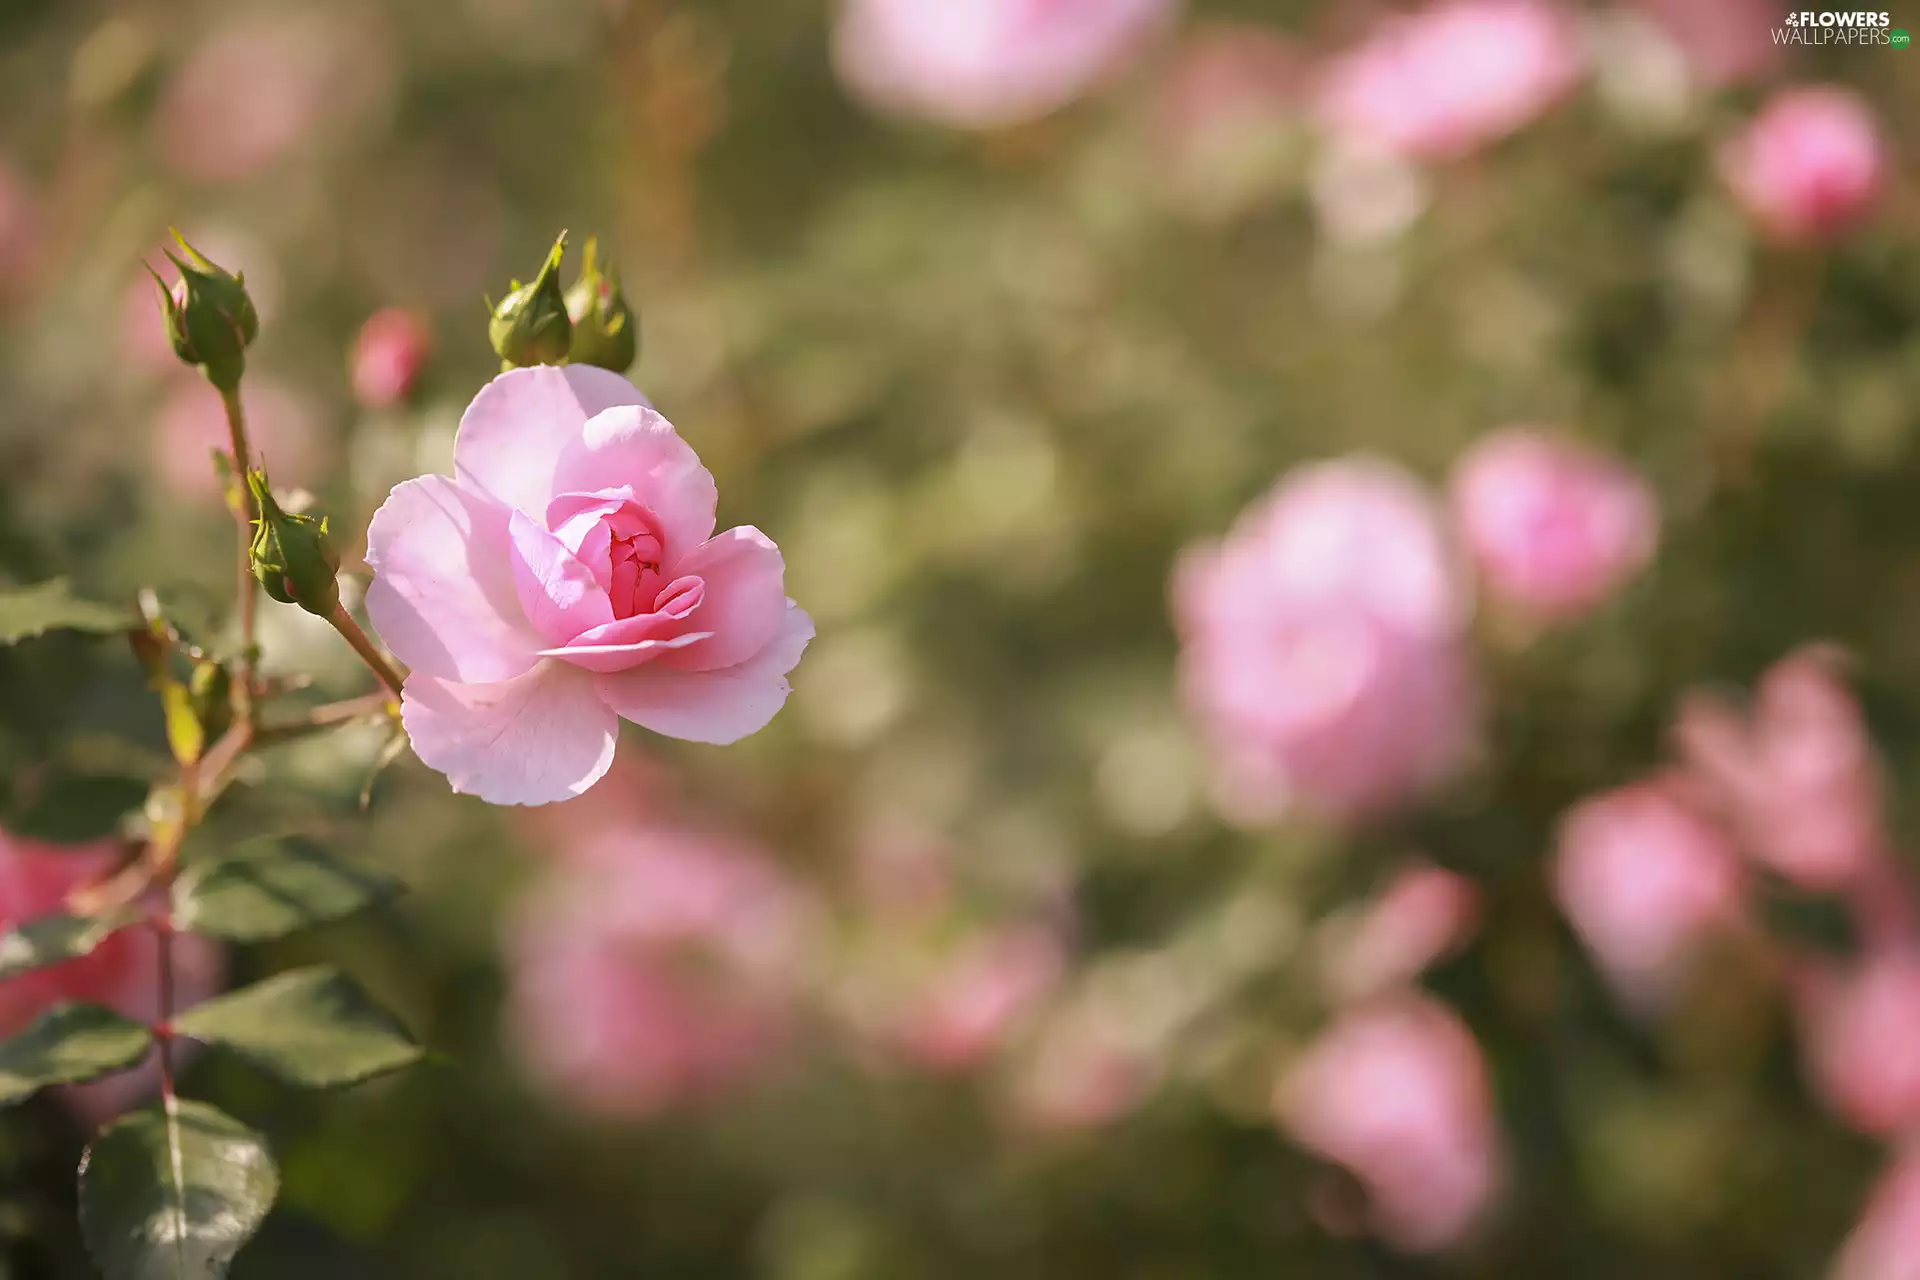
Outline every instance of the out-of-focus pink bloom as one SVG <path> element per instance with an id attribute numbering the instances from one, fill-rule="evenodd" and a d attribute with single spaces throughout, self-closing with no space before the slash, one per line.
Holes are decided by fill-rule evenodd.
<path id="1" fill-rule="evenodd" d="M 152 1024 L 160 1018 L 158 943 L 152 932 L 138 927 L 112 935 L 86 956 L 0 982 L 0 1039 L 17 1033 L 52 1006 L 69 1000 L 101 1004 L 128 1017 Z M 61 848 L 0 833 L 0 930 L 61 910 L 68 894 L 117 867 L 121 850 L 112 842 Z M 151 1061 L 141 1067 L 91 1084 L 61 1089 L 57 1096 L 85 1122 L 99 1124 L 144 1099 L 159 1086 L 158 1065 Z M 180 934 L 173 939 L 176 1008 L 184 1008 L 215 995 L 224 980 L 224 953 L 206 938 Z"/>
<path id="2" fill-rule="evenodd" d="M 1281 1081 L 1274 1100 L 1279 1123 L 1302 1145 L 1351 1171 L 1368 1192 L 1374 1229 L 1397 1248 L 1415 1253 L 1444 1249 L 1470 1234 L 1501 1189 L 1503 1157 L 1482 1054 L 1472 1035 L 1450 1010 L 1422 996 L 1406 994 L 1343 1014 L 1305 1053 Z"/>
<path id="3" fill-rule="evenodd" d="M 1450 489 L 1456 522 L 1490 592 L 1539 617 L 1564 619 L 1589 610 L 1647 563 L 1657 544 L 1659 515 L 1655 496 L 1639 476 L 1613 458 L 1551 433 L 1513 427 L 1482 438 L 1458 461 Z"/>
<path id="4" fill-rule="evenodd" d="M 27 183 L 4 159 L 0 159 L 0 291 L 28 276 L 33 270 L 41 238 L 40 218 L 33 191 Z"/>
<path id="5" fill-rule="evenodd" d="M 1326 70 L 1317 101 L 1321 124 L 1345 145 L 1432 160 L 1458 157 L 1516 131 L 1552 106 L 1573 86 L 1581 70 L 1580 50 L 1568 16 L 1553 5 L 1532 0 L 1444 0 L 1419 13 L 1386 18 L 1360 46 L 1333 61 Z"/>
<path id="6" fill-rule="evenodd" d="M 170 492 L 183 499 L 219 502 L 223 500 L 210 453 L 228 448 L 230 433 L 220 395 L 203 379 L 196 377 L 177 382 L 160 408 L 154 440 L 154 472 Z M 267 468 L 276 486 L 287 488 L 313 485 L 321 479 L 325 456 L 314 407 L 306 399 L 270 377 L 250 372 L 243 384 L 241 397 L 254 464 Z"/>
<path id="7" fill-rule="evenodd" d="M 1904 947 L 1870 952 L 1844 972 L 1808 965 L 1797 976 L 1796 1002 L 1800 1016 L 1803 1056 L 1810 1076 L 1823 1100 L 1842 1121 L 1865 1134 L 1890 1135 L 1912 1131 L 1920 1122 L 1920 952 Z"/>
<path id="8" fill-rule="evenodd" d="M 1065 964 L 1060 942 L 1052 931 L 1040 928 L 1017 928 L 972 939 L 936 969 L 930 980 L 919 988 L 894 1037 L 909 1059 L 933 1071 L 961 1071 L 975 1066 L 999 1049 L 1057 984 Z"/>
<path id="9" fill-rule="evenodd" d="M 351 359 L 351 382 L 356 399 L 367 408 L 385 408 L 404 401 L 411 393 L 432 351 L 432 333 L 426 321 L 416 312 L 392 306 L 375 313 L 364 324 L 357 337 Z"/>
<path id="10" fill-rule="evenodd" d="M 332 10 L 315 10 L 304 14 L 260 17 L 220 25 L 167 82 L 158 107 L 156 125 L 159 153 L 172 168 L 196 180 L 228 181 L 249 177 L 267 168 L 322 127 L 349 118 L 384 92 L 392 70 L 385 48 L 371 30 L 348 27 Z"/>
<path id="11" fill-rule="evenodd" d="M 1913 1280 L 1920 1255 L 1920 1146 L 1911 1145 L 1897 1155 L 1872 1192 L 1859 1223 L 1849 1235 L 1829 1275 L 1830 1280 Z"/>
<path id="12" fill-rule="evenodd" d="M 154 282 L 142 271 L 136 278 L 130 279 L 121 296 L 118 336 L 118 346 L 121 357 L 144 373 L 160 373 L 187 368 L 179 360 L 172 346 Z"/>
<path id="13" fill-rule="evenodd" d="M 787 678 L 814 633 L 810 618 L 784 592 L 784 559 L 772 540 L 748 525 L 714 534 L 717 494 L 713 478 L 682 438 L 623 377 L 591 366 L 539 367 L 504 372 L 479 393 L 462 417 L 455 444 L 455 477 L 427 475 L 397 485 L 370 522 L 367 559 L 375 574 L 365 605 L 382 638 L 411 670 L 401 703 L 404 725 L 418 758 L 447 776 L 454 789 L 499 804 L 544 804 L 578 795 L 599 780 L 612 763 L 622 717 L 667 736 L 727 744 L 764 728 L 789 696 Z"/>
<path id="14" fill-rule="evenodd" d="M 1876 120 L 1866 103 L 1850 90 L 1832 85 L 1789 89 L 1774 96 L 1747 129 L 1723 148 L 1721 170 L 1739 202 L 1767 234 L 1780 242 L 1803 243 L 1832 239 L 1862 222 L 1871 211 L 1885 184 L 1889 162 Z"/>
<path id="15" fill-rule="evenodd" d="M 511 981 L 507 1019 L 513 1047 L 531 1077 L 556 1098 L 585 1112 L 634 1119 L 732 1091 L 770 1069 L 791 1031 L 793 1001 L 811 946 L 812 916 L 803 894 L 759 850 L 713 836 L 666 829 L 644 829 L 614 836 L 558 867 L 518 916 L 508 946 Z"/>
<path id="16" fill-rule="evenodd" d="M 1346 819 L 1401 804 L 1447 778 L 1468 756 L 1477 738 L 1476 694 L 1461 638 L 1472 605 L 1432 501 L 1418 482 L 1394 465 L 1367 457 L 1301 467 L 1240 518 L 1223 543 L 1185 552 L 1173 578 L 1173 612 L 1182 643 L 1180 679 L 1184 700 L 1217 757 L 1224 799 L 1236 818 L 1255 822 L 1297 808 L 1322 816 Z"/>
<path id="17" fill-rule="evenodd" d="M 1804 889 L 1827 892 L 1859 883 L 1879 866 L 1886 842 L 1881 822 L 1881 774 L 1857 704 L 1839 676 L 1840 654 L 1826 646 L 1808 646 L 1789 655 L 1766 672 L 1748 716 L 1710 695 L 1696 695 L 1683 706 L 1675 735 L 1686 763 L 1704 783 L 1750 855 Z"/>
<path id="18" fill-rule="evenodd" d="M 1778 26 L 1783 9 L 1765 0 L 1639 0 L 1640 6 L 1647 10 L 1679 47 L 1699 78 L 1708 85 L 1721 85 L 1755 78 L 1779 66 L 1782 50 L 1772 42 L 1771 33 Z"/>
<path id="19" fill-rule="evenodd" d="M 1176 12 L 1178 0 L 977 0 L 932 4 L 919 0 L 844 0 L 835 33 L 834 58 L 841 80 L 853 94 L 877 109 L 965 129 L 988 129 L 1038 119 L 1073 101 L 1123 65 Z"/>
<path id="20" fill-rule="evenodd" d="M 1157 1055 L 1143 1048 L 1117 1021 L 1116 1012 L 1084 1000 L 1069 1003 L 1054 1013 L 1040 1030 L 1030 1053 L 1013 1075 L 1008 1101 L 1013 1120 L 1025 1127 L 1044 1131 L 1086 1130 L 1109 1124 L 1140 1104 L 1157 1079 L 1162 1066 Z"/>
<path id="21" fill-rule="evenodd" d="M 1337 999 L 1352 1000 L 1404 984 L 1463 945 L 1477 927 L 1481 895 L 1472 880 L 1432 864 L 1417 864 L 1400 871 L 1364 910 L 1350 930 L 1343 930 L 1326 963 L 1328 982 Z"/>
<path id="22" fill-rule="evenodd" d="M 1292 43 L 1263 26 L 1219 23 L 1202 27 L 1183 41 L 1159 81 L 1156 122 L 1161 142 L 1173 155 L 1235 147 L 1245 132 L 1265 133 L 1275 121 L 1290 117 L 1301 94 L 1301 55 Z"/>
<path id="23" fill-rule="evenodd" d="M 1564 818 L 1550 877 L 1556 901 L 1609 980 L 1630 1001 L 1643 1005 L 1658 1002 L 1680 977 L 1689 952 L 1711 934 L 1739 924 L 1745 909 L 1745 874 L 1736 851 L 1722 829 L 1690 802 L 1674 780 L 1658 779 L 1621 788 L 1583 801 Z"/>

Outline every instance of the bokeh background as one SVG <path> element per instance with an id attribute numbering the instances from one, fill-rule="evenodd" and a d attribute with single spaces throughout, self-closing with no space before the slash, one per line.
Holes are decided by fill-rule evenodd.
<path id="1" fill-rule="evenodd" d="M 235 1271 L 253 1277 L 1181 1280 L 1470 1276 L 1909 1280 L 1919 1272 L 1920 968 L 1909 866 L 1920 736 L 1920 196 L 1908 123 L 1920 118 L 1920 54 L 1888 44 L 1780 44 L 1787 15 L 1764 0 L 1464 1 L 1427 8 L 1232 0 L 237 0 L 227 3 L 6 0 L 0 40 L 0 579 L 68 576 L 102 598 L 152 584 L 186 627 L 218 636 L 233 536 L 205 455 L 224 435 L 215 394 L 168 351 L 147 274 L 169 223 L 247 279 L 264 317 L 245 396 L 275 482 L 310 489 L 351 548 L 394 482 L 448 465 L 459 411 L 494 370 L 481 298 L 534 271 L 556 229 L 600 236 L 643 320 L 637 380 L 718 476 L 722 525 L 754 523 L 776 539 L 818 634 L 772 727 L 725 750 L 629 734 L 610 779 L 578 801 L 534 811 L 489 809 L 407 757 L 358 802 L 383 736 L 355 730 L 267 754 L 213 832 L 313 831 L 398 872 L 408 898 L 316 936 L 205 961 L 209 986 L 323 956 L 355 972 L 433 1046 L 432 1066 L 320 1101 L 207 1054 L 184 1084 L 268 1134 L 285 1173 L 281 1207 Z M 160 717 L 128 652 L 55 636 L 0 654 L 1 920 L 46 909 L 39 840 L 72 840 L 73 793 L 99 808 L 167 765 Z M 0 1116 L 0 1276 L 81 1277 L 71 1174 L 90 1124 L 127 1098 L 95 1090 Z M 269 669 L 312 676 L 315 701 L 368 687 L 350 652 L 295 609 L 265 606 Z M 10 1027 L 43 995 L 0 992 Z"/>

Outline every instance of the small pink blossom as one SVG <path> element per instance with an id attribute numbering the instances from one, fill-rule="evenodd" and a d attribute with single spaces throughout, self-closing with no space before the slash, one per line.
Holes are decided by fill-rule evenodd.
<path id="1" fill-rule="evenodd" d="M 1373 1228 L 1396 1247 L 1409 1252 L 1436 1251 L 1460 1242 L 1481 1220 L 1501 1189 L 1503 1158 L 1482 1053 L 1470 1032 L 1449 1009 L 1427 998 L 1409 993 L 1344 1014 L 1310 1046 L 1281 1081 L 1274 1101 L 1279 1122 L 1300 1144 L 1354 1173 L 1369 1195 Z"/>
<path id="2" fill-rule="evenodd" d="M 1431 864 L 1419 863 L 1400 870 L 1371 902 L 1367 903 L 1350 929 L 1341 930 L 1326 963 L 1329 984 L 1336 999 L 1350 1000 L 1377 993 L 1408 982 L 1464 945 L 1479 923 L 1480 890 L 1468 878 Z"/>
<path id="3" fill-rule="evenodd" d="M 1588 799 L 1571 810 L 1562 822 L 1551 877 L 1555 900 L 1604 973 L 1629 1001 L 1643 1005 L 1659 1002 L 1682 976 L 1689 953 L 1703 940 L 1740 922 L 1745 910 L 1745 874 L 1735 849 L 1719 827 L 1687 799 L 1673 779 L 1641 782 Z"/>
<path id="4" fill-rule="evenodd" d="M 1683 706 L 1675 736 L 1687 765 L 1703 783 L 1751 856 L 1804 889 L 1828 892 L 1861 883 L 1884 861 L 1885 837 L 1881 823 L 1881 771 L 1857 704 L 1840 677 L 1840 655 L 1829 647 L 1808 646 L 1777 662 L 1765 675 L 1747 715 L 1711 695 L 1696 695 Z"/>
<path id="5" fill-rule="evenodd" d="M 370 523 L 367 559 L 376 575 L 366 597 L 369 616 L 397 657 L 412 669 L 403 697 L 403 721 L 418 757 L 447 776 L 455 790 L 501 804 L 543 804 L 581 794 L 612 764 L 621 717 L 671 737 L 727 744 L 763 728 L 786 701 L 787 677 L 813 634 L 812 621 L 785 594 L 783 556 L 761 531 L 744 525 L 715 535 L 716 484 L 689 446 L 624 377 L 588 366 L 541 367 L 505 372 L 480 392 L 462 418 L 455 445 L 455 477 L 428 475 L 398 485 Z"/>
<path id="6" fill-rule="evenodd" d="M 1334 60 L 1325 72 L 1318 98 L 1318 115 L 1323 125 L 1343 144 L 1360 149 L 1383 150 L 1413 159 L 1436 160 L 1456 158 L 1512 133 L 1544 112 L 1571 89 L 1581 70 L 1581 56 L 1569 17 L 1555 6 L 1536 0 L 1442 0 L 1422 12 L 1385 18 L 1359 47 Z"/>
<path id="7" fill-rule="evenodd" d="M 589 1113 L 637 1119 L 737 1090 L 772 1066 L 792 1030 L 792 1006 L 811 944 L 811 914 L 802 893 L 757 848 L 694 832 L 655 827 L 616 834 L 557 867 L 518 916 L 509 939 L 508 1034 L 529 1075 L 553 1096 Z"/>
<path id="8" fill-rule="evenodd" d="M 1898 1153 L 1873 1190 L 1859 1222 L 1847 1238 L 1829 1274 L 1829 1280 L 1913 1280 L 1920 1255 L 1920 1145 L 1911 1145 Z"/>
<path id="9" fill-rule="evenodd" d="M 1648 563 L 1656 547 L 1659 515 L 1655 497 L 1640 476 L 1612 458 L 1560 436 L 1514 427 L 1485 436 L 1457 463 L 1450 488 L 1455 519 L 1490 593 L 1542 618 L 1565 619 L 1592 608 Z"/>
<path id="10" fill-rule="evenodd" d="M 201 377 L 179 379 L 161 406 L 154 438 L 155 472 L 165 488 L 182 499 L 219 503 L 223 500 L 211 452 L 228 450 L 230 434 L 224 407 L 218 392 Z M 250 373 L 243 382 L 241 399 L 255 463 L 269 468 L 275 484 L 287 487 L 311 486 L 322 477 L 324 456 L 315 409 L 308 400 L 269 376 Z"/>
<path id="11" fill-rule="evenodd" d="M 1809 966 L 1798 975 L 1796 1001 L 1799 1010 L 1803 1055 L 1807 1070 L 1820 1096 L 1842 1121 L 1865 1134 L 1890 1135 L 1913 1131 L 1920 1123 L 1920 952 L 1904 946 L 1870 952 L 1845 970 Z"/>
<path id="12" fill-rule="evenodd" d="M 127 1017 L 151 1024 L 160 1018 L 158 938 L 144 927 L 114 933 L 86 956 L 0 982 L 0 1039 L 17 1033 L 54 1005 L 69 1001 L 99 1003 Z M 122 849 L 111 840 L 75 847 L 55 846 L 0 833 L 0 930 L 64 909 L 66 895 L 111 872 L 121 861 Z M 151 1060 L 141 1067 L 89 1084 L 59 1090 L 57 1096 L 86 1123 L 99 1124 L 143 1100 L 159 1086 L 158 1066 Z M 176 1008 L 184 1008 L 217 994 L 224 980 L 224 953 L 208 939 L 182 934 L 173 938 Z"/>
<path id="13" fill-rule="evenodd" d="M 432 330 L 418 313 L 394 306 L 375 313 L 363 325 L 357 337 L 351 359 L 351 381 L 355 397 L 363 407 L 378 409 L 397 404 L 409 398 L 432 351 Z"/>
<path id="14" fill-rule="evenodd" d="M 1850 90 L 1834 86 L 1809 86 L 1782 91 L 1769 100 L 1752 124 L 1722 150 L 1721 170 L 1737 198 L 1764 231 L 1779 242 L 1802 243 L 1831 240 L 1866 219 L 1886 184 L 1889 162 L 1875 117 L 1864 101 Z"/>
<path id="15" fill-rule="evenodd" d="M 1476 740 L 1476 697 L 1462 636 L 1472 606 L 1431 498 L 1415 479 L 1383 460 L 1353 458 L 1300 468 L 1241 517 L 1223 543 L 1188 550 L 1177 567 L 1172 590 L 1183 698 L 1217 759 L 1224 798 L 1236 817 L 1253 822 L 1298 809 L 1329 818 L 1351 818 L 1402 804 L 1446 779 L 1464 763 Z"/>
<path id="16" fill-rule="evenodd" d="M 853 94 L 876 109 L 964 129 L 989 129 L 1041 118 L 1073 101 L 1123 65 L 1176 11 L 1178 0 L 977 0 L 932 4 L 919 0 L 844 0 L 835 33 L 834 58 L 841 80 Z"/>

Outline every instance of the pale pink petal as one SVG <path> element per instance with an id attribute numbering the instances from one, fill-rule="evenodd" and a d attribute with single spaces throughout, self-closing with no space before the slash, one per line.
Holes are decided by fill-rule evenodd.
<path id="1" fill-rule="evenodd" d="M 593 676 L 549 659 L 514 680 L 490 684 L 458 684 L 415 672 L 407 681 L 402 707 L 403 722 L 415 752 L 426 765 L 446 775 L 454 790 L 497 804 L 543 804 L 579 795 L 606 773 L 614 757 L 618 731 L 617 717 L 595 694 Z"/>
<path id="2" fill-rule="evenodd" d="M 668 563 L 686 554 L 713 535 L 718 492 L 713 478 L 671 424 L 643 401 L 615 402 L 619 406 L 596 415 L 568 440 L 554 473 L 554 492 L 596 492 L 629 485 L 636 500 L 649 509 L 658 521 Z"/>
<path id="3" fill-rule="evenodd" d="M 556 465 L 566 449 L 580 440 L 585 423 L 596 414 L 616 405 L 647 405 L 646 398 L 622 376 L 593 366 L 540 366 L 505 371 L 481 390 L 462 417 L 455 445 L 456 474 L 463 483 L 487 493 L 505 505 L 539 516 L 557 491 L 554 484 Z M 573 487 L 591 489 L 606 487 L 601 482 Z"/>
<path id="4" fill-rule="evenodd" d="M 674 575 L 700 577 L 705 588 L 693 616 L 693 624 L 713 634 L 713 638 L 674 657 L 673 665 L 689 671 L 712 670 L 745 662 L 764 648 L 785 619 L 784 560 L 777 546 L 758 529 L 746 525 L 724 531 L 673 565 Z"/>
<path id="5" fill-rule="evenodd" d="M 810 617 L 789 600 L 782 625 L 762 651 L 738 666 L 702 672 L 678 670 L 656 662 L 617 674 L 599 677 L 597 685 L 600 696 L 621 716 L 666 736 L 717 744 L 732 743 L 764 727 L 779 710 L 791 690 L 785 676 L 796 665 L 815 631 Z"/>
<path id="6" fill-rule="evenodd" d="M 627 670 L 669 651 L 686 647 L 709 637 L 709 632 L 691 632 L 670 638 L 598 643 L 575 643 L 543 651 L 541 656 L 558 658 L 582 669 L 599 674 L 609 674 Z M 640 619 L 624 620 L 631 623 Z"/>
<path id="7" fill-rule="evenodd" d="M 376 574 L 365 599 L 372 623 L 395 655 L 416 672 L 445 679 L 486 682 L 512 679 L 532 667 L 544 642 L 527 621 L 515 589 L 508 509 L 444 476 L 428 475 L 397 485 L 369 524 L 367 562 Z"/>
<path id="8" fill-rule="evenodd" d="M 586 631 L 613 622 L 612 606 L 606 593 L 590 568 L 574 556 L 558 539 L 521 511 L 514 511 L 509 526 L 513 549 L 513 575 L 518 598 L 529 622 L 552 645 L 562 645 Z"/>

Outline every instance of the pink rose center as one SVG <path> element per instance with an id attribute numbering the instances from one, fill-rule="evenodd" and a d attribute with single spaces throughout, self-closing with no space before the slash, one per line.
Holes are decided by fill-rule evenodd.
<path id="1" fill-rule="evenodd" d="M 553 500 L 547 511 L 548 528 L 587 566 L 609 597 L 615 621 L 649 613 L 686 614 L 703 593 L 703 584 L 697 577 L 667 581 L 662 571 L 665 549 L 658 520 L 649 509 L 632 498 L 630 488 L 599 492 L 563 494 Z"/>

